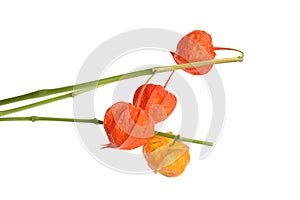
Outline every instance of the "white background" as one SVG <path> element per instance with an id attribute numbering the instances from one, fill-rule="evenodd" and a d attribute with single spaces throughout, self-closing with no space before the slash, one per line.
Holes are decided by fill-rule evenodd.
<path id="1" fill-rule="evenodd" d="M 0 199 L 160 199 L 164 198 L 173 199 L 299 199 L 300 163 L 299 165 L 300 139 L 299 116 L 300 111 L 298 50 L 300 33 L 298 27 L 299 12 L 297 1 L 237 1 L 221 1 L 108 1 L 104 4 L 97 1 L 52 1 L 46 4 L 39 1 L 0 1 L 0 99 L 40 89 L 56 87 L 73 84 L 84 60 L 97 46 L 114 35 L 137 28 L 161 28 L 173 30 L 185 34 L 195 29 L 205 30 L 211 34 L 215 45 L 233 47 L 245 50 L 245 62 L 217 66 L 225 88 L 227 109 L 226 120 L 221 139 L 212 153 L 205 160 L 198 160 L 198 148 L 191 148 L 192 160 L 183 175 L 177 178 L 167 178 L 160 175 L 130 175 L 116 172 L 103 166 L 91 157 L 82 145 L 73 124 L 44 122 L 0 122 Z M 71 99 L 17 114 L 14 116 L 43 115 L 72 117 L 72 101 Z"/>

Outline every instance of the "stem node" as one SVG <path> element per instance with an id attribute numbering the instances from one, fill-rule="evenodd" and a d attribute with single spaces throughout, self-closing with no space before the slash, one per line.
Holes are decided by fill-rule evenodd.
<path id="1" fill-rule="evenodd" d="M 31 119 L 32 122 L 35 122 L 36 120 L 36 116 L 32 116 Z"/>

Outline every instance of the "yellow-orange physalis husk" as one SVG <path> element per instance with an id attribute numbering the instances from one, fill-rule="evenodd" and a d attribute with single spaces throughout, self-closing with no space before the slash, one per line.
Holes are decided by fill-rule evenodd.
<path id="1" fill-rule="evenodd" d="M 160 136 L 154 136 L 143 146 L 143 150 L 144 156 L 147 161 L 149 166 L 155 173 L 158 172 L 164 176 L 173 177 L 180 176 L 178 175 L 182 174 L 185 168 L 188 164 L 190 160 L 189 147 L 183 143 L 179 141 L 175 141 L 172 139 Z M 170 131 L 169 134 L 173 134 Z"/>
<path id="2" fill-rule="evenodd" d="M 125 102 L 117 102 L 110 107 L 106 112 L 104 119 L 103 125 L 109 140 L 110 144 L 106 145 L 105 147 L 117 148 L 129 150 L 139 147 L 146 143 L 154 134 L 154 123 L 150 116 L 140 108 L 138 108 L 129 103 Z"/>

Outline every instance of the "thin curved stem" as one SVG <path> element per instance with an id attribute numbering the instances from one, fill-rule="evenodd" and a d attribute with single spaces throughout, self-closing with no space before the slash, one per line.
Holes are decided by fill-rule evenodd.
<path id="1" fill-rule="evenodd" d="M 40 121 L 48 121 L 67 122 L 73 122 L 88 123 L 92 123 L 98 125 L 102 125 L 103 123 L 103 121 L 95 118 L 90 119 L 86 119 L 66 118 L 49 117 L 35 116 L 30 116 L 28 117 L 16 117 L 0 118 L 0 122 L 3 121 L 29 121 L 33 122 Z M 155 134 L 161 136 L 173 139 L 176 138 L 178 139 L 176 140 L 187 142 L 205 145 L 209 146 L 213 146 L 213 144 L 214 143 L 205 141 L 190 139 L 191 138 L 180 137 L 163 132 L 157 131 L 155 131 Z"/>
<path id="2" fill-rule="evenodd" d="M 144 84 L 144 85 L 139 94 L 137 102 L 137 106 L 135 107 L 140 107 L 140 103 L 141 103 L 142 96 L 146 87 L 149 82 L 153 77 L 155 74 L 154 72 L 146 81 Z"/>
<path id="3" fill-rule="evenodd" d="M 172 77 L 175 72 L 176 71 L 172 71 L 165 83 L 164 86 L 164 88 L 166 88 Z"/>
<path id="4" fill-rule="evenodd" d="M 223 47 L 214 47 L 214 50 L 226 50 L 235 51 L 241 53 L 241 56 L 238 57 L 242 58 L 244 57 L 244 52 L 238 49 Z"/>

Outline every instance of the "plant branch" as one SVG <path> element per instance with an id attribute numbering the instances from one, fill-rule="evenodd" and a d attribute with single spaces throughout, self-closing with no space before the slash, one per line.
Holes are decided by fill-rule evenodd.
<path id="1" fill-rule="evenodd" d="M 68 122 L 73 122 L 88 123 L 92 123 L 98 125 L 102 125 L 103 123 L 103 121 L 95 118 L 90 119 L 86 119 L 66 118 L 49 117 L 35 116 L 31 116 L 29 117 L 16 117 L 0 118 L 0 122 L 3 121 L 29 121 L 33 122 L 40 121 L 49 121 Z M 205 141 L 190 139 L 191 138 L 180 137 L 166 133 L 158 131 L 155 131 L 155 134 L 161 136 L 173 139 L 178 139 L 176 140 L 187 142 L 205 145 L 209 146 L 213 146 L 213 144 L 214 143 Z"/>
<path id="2" fill-rule="evenodd" d="M 213 146 L 213 143 L 212 142 L 197 140 L 192 139 L 179 136 L 181 137 L 178 137 L 178 135 L 172 135 L 167 133 L 161 132 L 156 131 L 155 134 L 161 136 L 169 138 L 174 139 L 181 141 L 193 143 L 200 144 L 208 146 Z"/>
<path id="3" fill-rule="evenodd" d="M 200 62 L 188 63 L 176 65 L 164 66 L 156 67 L 138 71 L 128 73 L 114 76 L 97 80 L 84 83 L 57 88 L 40 90 L 22 95 L 0 100 L 0 106 L 21 101 L 25 100 L 30 99 L 38 98 L 51 95 L 73 91 L 90 88 L 90 90 L 110 83 L 118 81 L 146 75 L 151 75 L 154 73 L 158 73 L 165 72 L 182 69 L 197 67 L 205 66 L 211 64 L 217 64 L 233 62 L 242 62 L 244 54 L 241 50 L 229 49 L 234 50 L 239 52 L 243 55 L 241 56 L 229 58 L 224 58 L 212 60 L 202 61 Z"/>
<path id="4" fill-rule="evenodd" d="M 64 99 L 71 97 L 73 97 L 73 93 L 70 93 L 63 95 L 56 97 L 55 97 L 40 101 L 30 104 L 18 107 L 11 109 L 0 111 L 0 117 L 6 115 L 18 112 L 32 108 L 47 104 Z"/>
<path id="5" fill-rule="evenodd" d="M 40 121 L 50 121 L 67 122 L 76 122 L 87 123 L 91 123 L 99 125 L 99 124 L 103 124 L 103 121 L 99 120 L 95 118 L 91 119 L 82 119 L 66 118 L 48 117 L 35 116 L 31 116 L 29 117 L 16 117 L 0 118 L 0 121 L 33 121 L 31 122 Z"/>
<path id="6" fill-rule="evenodd" d="M 155 73 L 159 73 L 189 68 L 198 67 L 214 64 L 228 63 L 233 62 L 242 62 L 244 54 L 241 50 L 229 49 L 240 52 L 242 56 L 209 60 L 198 62 L 175 65 L 155 67 L 143 70 L 128 73 L 114 76 L 93 81 L 75 85 L 58 88 L 41 90 L 18 96 L 2 100 L 0 100 L 0 106 L 3 105 L 21 101 L 29 99 L 42 97 L 55 94 L 70 92 L 66 94 L 40 101 L 26 105 L 11 109 L 0 111 L 0 117 L 6 115 L 14 113 L 32 108 L 50 103 L 75 96 L 76 95 L 89 91 L 104 85 L 122 80 L 124 80 L 141 76 L 150 75 L 154 75 Z"/>

